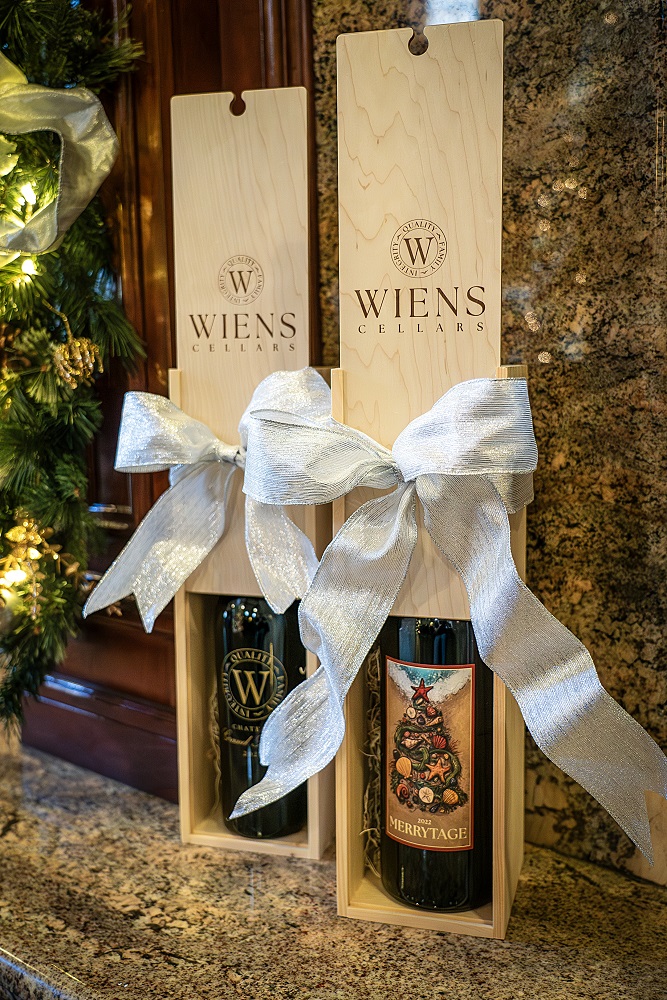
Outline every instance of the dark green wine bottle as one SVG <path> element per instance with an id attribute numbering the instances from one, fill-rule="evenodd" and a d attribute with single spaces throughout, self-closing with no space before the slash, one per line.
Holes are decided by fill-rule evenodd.
<path id="1" fill-rule="evenodd" d="M 394 898 L 413 906 L 441 912 L 475 909 L 491 900 L 492 836 L 493 673 L 480 661 L 471 622 L 443 619 L 389 617 L 379 637 L 382 660 L 381 710 L 382 721 L 381 868 L 383 885 Z"/>
<path id="2" fill-rule="evenodd" d="M 229 818 L 239 796 L 250 787 L 258 783 L 266 772 L 259 759 L 259 744 L 262 728 L 269 715 L 283 699 L 306 675 L 306 652 L 300 641 L 296 602 L 283 615 L 274 613 L 264 599 L 253 597 L 222 598 L 218 601 L 215 624 L 217 685 L 219 716 L 221 785 L 220 794 L 225 825 L 231 832 L 249 838 L 277 838 L 298 831 L 306 823 L 307 791 L 305 783 L 280 800 L 234 820 Z"/>

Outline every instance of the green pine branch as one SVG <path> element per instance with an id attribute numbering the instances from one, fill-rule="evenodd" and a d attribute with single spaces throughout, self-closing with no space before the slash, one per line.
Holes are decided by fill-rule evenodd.
<path id="1" fill-rule="evenodd" d="M 129 7 L 118 23 L 107 19 L 98 11 L 89 9 L 82 3 L 73 3 L 69 0 L 0 0 L 0 37 L 6 56 L 22 69 L 29 81 L 55 88 L 85 86 L 96 93 L 115 82 L 118 76 L 131 70 L 142 53 L 141 45 L 129 39 L 117 39 L 127 28 Z"/>
<path id="2" fill-rule="evenodd" d="M 0 719 L 8 725 L 21 720 L 24 694 L 36 695 L 46 673 L 63 660 L 70 636 L 75 635 L 84 597 L 82 587 L 89 552 L 100 547 L 100 531 L 87 509 L 87 450 L 102 421 L 93 382 L 100 368 L 116 357 L 130 370 L 144 353 L 139 337 L 123 312 L 113 269 L 111 238 L 100 200 L 94 199 L 72 226 L 55 252 L 0 263 Z M 113 85 L 120 75 L 133 69 L 142 48 L 127 37 L 127 14 L 115 24 L 98 12 L 71 0 L 0 0 L 0 49 L 31 81 L 49 87 L 84 86 L 97 93 Z M 30 132 L 24 135 L 0 135 L 0 222 L 27 222 L 32 212 L 56 198 L 61 144 L 55 132 Z M 19 540 L 25 523 L 40 542 L 28 547 Z M 79 361 L 82 345 L 90 364 Z"/>

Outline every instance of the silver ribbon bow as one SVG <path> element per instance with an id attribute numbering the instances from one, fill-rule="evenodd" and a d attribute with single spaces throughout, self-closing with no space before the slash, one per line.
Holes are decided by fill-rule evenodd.
<path id="1" fill-rule="evenodd" d="M 220 441 L 206 425 L 188 416 L 163 396 L 131 391 L 125 394 L 115 465 L 118 472 L 157 472 L 170 468 L 170 487 L 154 504 L 130 540 L 93 591 L 84 608 L 84 617 L 134 593 L 146 632 L 152 631 L 154 620 L 224 534 L 228 496 L 233 472 L 246 464 L 247 418 L 245 413 L 239 426 L 241 443 L 237 447 Z M 265 505 L 246 497 L 246 547 L 260 585 L 271 597 L 272 605 L 282 612 L 307 590 L 318 563 L 311 543 L 279 507 Z"/>
<path id="2" fill-rule="evenodd" d="M 54 89 L 28 82 L 25 76 L 4 54 L 0 53 L 0 132 L 23 134 L 34 131 L 54 131 L 60 136 L 61 152 L 57 197 L 54 201 L 35 212 L 24 226 L 5 220 L 0 221 L 0 251 L 11 258 L 23 254 L 41 254 L 55 249 L 68 229 L 90 201 L 113 166 L 118 150 L 117 139 L 98 98 L 86 88 Z"/>
<path id="3" fill-rule="evenodd" d="M 327 387 L 314 370 L 270 375 L 261 386 L 250 412 L 245 492 L 256 501 L 272 504 L 327 503 L 361 485 L 395 489 L 387 495 L 368 501 L 350 516 L 327 549 L 299 611 L 303 643 L 318 656 L 321 666 L 283 701 L 264 724 L 260 747 L 261 761 L 269 770 L 262 781 L 239 797 L 233 816 L 242 815 L 277 799 L 325 766 L 334 757 L 344 734 L 343 702 L 347 691 L 390 612 L 407 571 L 417 537 L 416 498 L 422 503 L 426 527 L 438 548 L 462 577 L 469 599 L 472 623 L 482 660 L 498 674 L 516 698 L 532 736 L 547 756 L 598 800 L 651 861 L 651 841 L 644 791 L 649 788 L 667 797 L 667 759 L 646 732 L 601 686 L 592 660 L 582 643 L 539 602 L 519 577 L 511 555 L 508 513 L 519 510 L 531 497 L 531 475 L 537 460 L 526 381 L 481 379 L 458 384 L 400 433 L 391 452 L 364 435 L 332 420 Z"/>

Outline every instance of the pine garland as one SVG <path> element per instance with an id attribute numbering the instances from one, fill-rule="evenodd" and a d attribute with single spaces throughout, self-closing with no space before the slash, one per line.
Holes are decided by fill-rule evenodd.
<path id="1" fill-rule="evenodd" d="M 94 392 L 94 379 L 114 356 L 130 368 L 143 353 L 137 334 L 125 316 L 118 299 L 108 227 L 99 200 L 95 199 L 75 222 L 56 251 L 31 258 L 22 256 L 0 268 L 0 649 L 0 718 L 7 725 L 21 721 L 23 694 L 35 695 L 47 672 L 62 662 L 69 638 L 76 633 L 83 600 L 88 552 L 99 543 L 99 531 L 87 508 L 86 451 L 101 423 L 100 404 Z M 141 48 L 130 39 L 118 40 L 127 23 L 111 23 L 76 0 L 0 0 L 0 50 L 35 83 L 56 88 L 80 85 L 98 93 L 132 68 Z M 33 211 L 53 200 L 57 191 L 60 144 L 55 133 L 35 132 L 22 136 L 0 135 L 0 222 L 16 217 L 25 223 Z"/>

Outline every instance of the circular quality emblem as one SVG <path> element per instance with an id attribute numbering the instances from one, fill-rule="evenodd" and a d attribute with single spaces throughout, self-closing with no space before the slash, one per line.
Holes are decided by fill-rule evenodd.
<path id="1" fill-rule="evenodd" d="M 225 698 L 230 709 L 234 714 L 247 721 L 254 722 L 263 722 L 286 695 L 287 678 L 284 666 L 272 653 L 252 648 L 242 648 L 230 651 L 223 660 L 221 673 Z"/>
<path id="2" fill-rule="evenodd" d="M 241 254 L 229 258 L 222 266 L 218 275 L 218 286 L 224 297 L 231 303 L 235 305 L 245 305 L 255 300 L 261 294 L 264 284 L 264 277 L 262 269 L 257 261 L 247 255 Z"/>
<path id="3" fill-rule="evenodd" d="M 444 232 L 436 224 L 424 219 L 416 219 L 401 225 L 394 235 L 391 244 L 391 253 L 392 261 L 399 271 L 410 277 L 428 277 L 441 267 L 447 255 L 447 242 Z"/>

